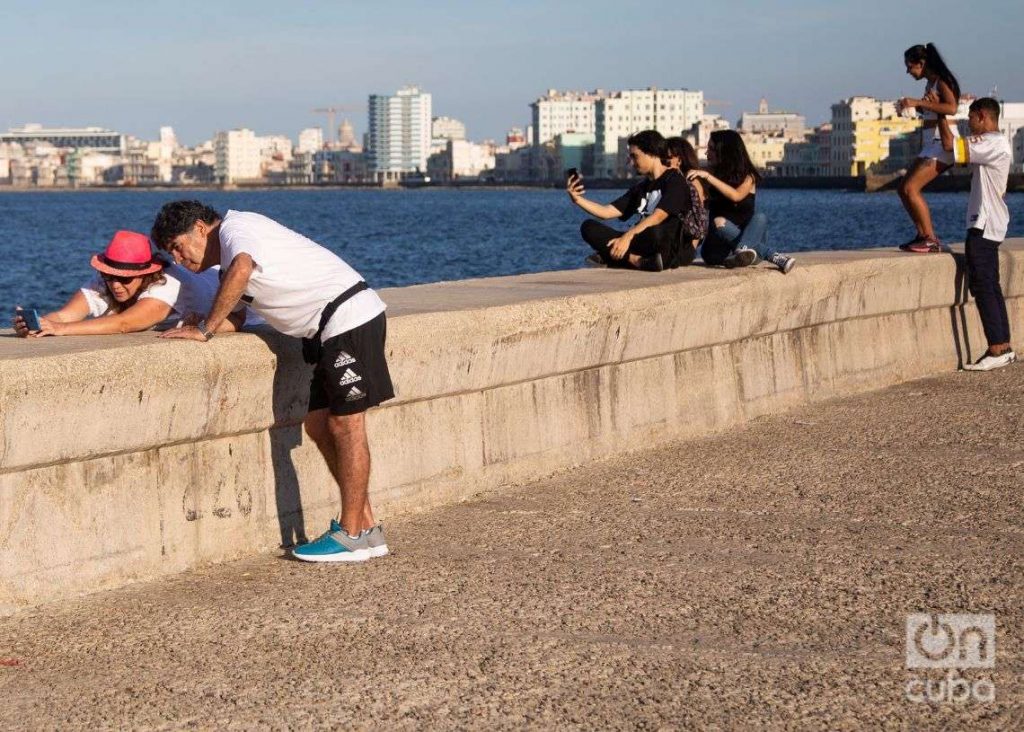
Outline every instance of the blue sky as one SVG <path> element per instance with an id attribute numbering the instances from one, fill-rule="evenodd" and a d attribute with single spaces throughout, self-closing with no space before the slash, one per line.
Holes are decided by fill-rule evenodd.
<path id="1" fill-rule="evenodd" d="M 260 134 L 280 133 L 295 137 L 301 128 L 326 123 L 309 110 L 331 104 L 353 104 L 352 122 L 363 130 L 367 94 L 392 92 L 403 84 L 416 83 L 433 94 L 434 113 L 462 118 L 472 139 L 501 138 L 508 127 L 528 122 L 529 103 L 548 88 L 692 88 L 730 104 L 713 108 L 733 121 L 767 95 L 772 107 L 800 111 L 812 124 L 827 120 L 831 102 L 857 93 L 888 97 L 920 91 L 902 70 L 902 50 L 915 43 L 936 42 L 968 92 L 987 93 L 994 84 L 1008 101 L 1024 101 L 1024 2 L 875 1 L 703 2 L 444 2 L 283 2 L 195 0 L 156 4 L 98 0 L 25 3 L 0 0 L 5 32 L 0 51 L 0 129 L 35 121 L 48 125 L 101 125 L 153 140 L 160 125 L 171 123 L 184 143 L 197 143 L 221 129 L 248 125 Z"/>

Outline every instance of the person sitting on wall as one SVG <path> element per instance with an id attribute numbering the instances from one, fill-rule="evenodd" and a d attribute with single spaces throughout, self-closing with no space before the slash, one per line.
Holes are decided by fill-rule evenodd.
<path id="1" fill-rule="evenodd" d="M 691 208 L 690 189 L 683 175 L 666 164 L 667 151 L 665 138 L 656 130 L 645 130 L 627 139 L 630 163 L 644 179 L 630 188 L 625 194 L 608 204 L 602 204 L 586 199 L 581 175 L 570 175 L 565 187 L 572 202 L 595 218 L 606 220 L 616 218 L 626 221 L 636 215 L 640 217 L 637 223 L 623 232 L 589 218 L 581 226 L 582 237 L 596 252 L 603 263 L 609 266 L 655 271 L 691 264 L 694 257 L 693 246 L 683 240 L 681 219 Z"/>
<path id="2" fill-rule="evenodd" d="M 195 312 L 205 312 L 211 304 L 218 285 L 217 271 L 197 276 L 177 265 L 168 265 L 153 256 L 149 239 L 144 234 L 128 231 L 118 231 L 103 252 L 92 256 L 91 265 L 97 272 L 95 277 L 76 291 L 60 309 L 39 317 L 39 328 L 31 331 L 23 310 L 17 307 L 12 323 L 18 337 L 32 337 L 113 334 L 143 331 L 159 325 L 170 325 L 175 317 L 184 318 Z"/>
<path id="3" fill-rule="evenodd" d="M 761 179 L 761 175 L 751 160 L 741 136 L 735 130 L 717 130 L 711 133 L 707 150 L 709 170 L 694 169 L 686 175 L 691 180 L 699 179 L 709 186 L 708 208 L 712 222 L 701 251 L 704 262 L 710 266 L 723 265 L 727 268 L 750 266 L 762 259 L 770 262 L 787 275 L 795 265 L 795 258 L 777 252 L 766 244 L 767 218 L 763 213 L 755 211 L 756 188 Z"/>
<path id="4" fill-rule="evenodd" d="M 706 207 L 707 193 L 701 180 L 689 180 L 689 172 L 699 169 L 699 159 L 696 151 L 690 142 L 679 136 L 666 138 L 667 163 L 670 168 L 677 169 L 687 180 L 690 187 L 691 205 L 690 211 L 682 217 L 684 226 L 691 234 L 690 243 L 695 253 L 707 233 L 709 224 L 709 213 Z"/>

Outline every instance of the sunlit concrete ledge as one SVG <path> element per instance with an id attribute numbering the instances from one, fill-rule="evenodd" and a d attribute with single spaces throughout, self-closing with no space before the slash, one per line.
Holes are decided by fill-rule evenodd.
<path id="1" fill-rule="evenodd" d="M 382 290 L 389 307 L 388 353 L 398 397 L 369 418 L 374 465 L 372 491 L 382 516 L 461 500 L 483 489 L 519 482 L 608 455 L 718 430 L 795 406 L 947 371 L 984 351 L 984 338 L 956 256 L 867 251 L 802 254 L 795 272 L 785 277 L 767 265 L 735 272 L 694 267 L 660 274 L 586 269 Z M 295 341 L 266 332 L 219 337 L 209 344 L 160 341 L 153 334 L 31 341 L 0 336 L 0 613 L 278 547 L 318 534 L 337 507 L 337 492 L 314 446 L 300 432 L 310 375 Z M 1014 330 L 1021 333 L 1024 289 L 1024 239 L 1003 245 L 1002 274 Z"/>

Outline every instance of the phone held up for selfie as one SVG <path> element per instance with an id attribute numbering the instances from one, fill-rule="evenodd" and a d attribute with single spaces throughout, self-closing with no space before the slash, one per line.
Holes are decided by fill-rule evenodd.
<path id="1" fill-rule="evenodd" d="M 579 177 L 579 173 L 577 168 L 573 167 L 568 169 L 565 173 L 567 182 L 574 177 Z"/>

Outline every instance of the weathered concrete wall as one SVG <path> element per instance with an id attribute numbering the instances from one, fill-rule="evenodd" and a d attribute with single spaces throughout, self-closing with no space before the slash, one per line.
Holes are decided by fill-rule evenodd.
<path id="1" fill-rule="evenodd" d="M 398 397 L 369 418 L 374 464 L 372 491 L 381 516 L 462 499 L 484 488 L 520 481 L 606 455 L 700 434 L 798 405 L 953 369 L 984 351 L 984 341 L 972 302 L 962 307 L 964 287 L 954 256 L 870 251 L 802 255 L 799 267 L 787 277 L 766 266 L 732 272 L 695 268 L 659 274 L 600 270 L 581 270 L 384 290 L 389 306 L 389 357 Z M 338 506 L 337 492 L 315 448 L 299 431 L 310 376 L 293 341 L 271 334 L 226 336 L 206 344 L 156 340 L 151 333 L 120 337 L 0 341 L 0 612 L 273 548 L 319 533 Z M 1005 243 L 1001 268 L 1013 325 L 1019 332 L 1024 312 L 1024 240 Z"/>

